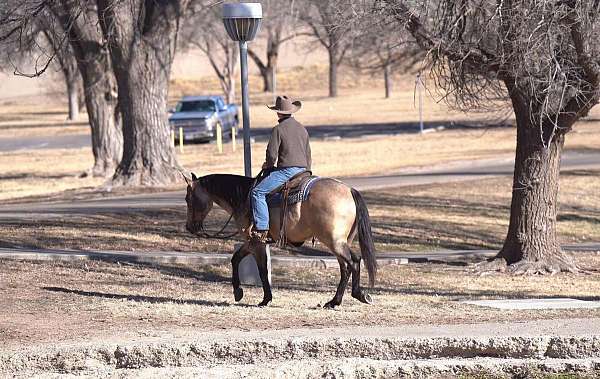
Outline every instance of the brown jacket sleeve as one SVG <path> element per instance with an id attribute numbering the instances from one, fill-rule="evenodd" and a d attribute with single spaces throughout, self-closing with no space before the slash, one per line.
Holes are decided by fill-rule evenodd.
<path id="1" fill-rule="evenodd" d="M 278 157 L 280 142 L 280 136 L 278 128 L 274 127 L 272 130 L 271 136 L 267 146 L 266 154 L 266 158 L 265 162 L 266 162 L 268 168 L 275 167 Z"/>

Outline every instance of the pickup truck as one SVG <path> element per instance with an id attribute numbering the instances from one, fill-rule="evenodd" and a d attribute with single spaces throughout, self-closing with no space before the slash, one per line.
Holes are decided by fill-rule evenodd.
<path id="1" fill-rule="evenodd" d="M 179 140 L 179 128 L 183 128 L 183 137 L 184 141 L 209 141 L 215 138 L 216 134 L 217 125 L 221 126 L 222 133 L 224 137 L 231 137 L 232 133 L 237 133 L 238 117 L 238 110 L 236 104 L 226 104 L 221 96 L 185 96 L 180 100 L 175 108 L 170 111 L 169 123 L 171 128 L 175 133 L 175 138 Z"/>

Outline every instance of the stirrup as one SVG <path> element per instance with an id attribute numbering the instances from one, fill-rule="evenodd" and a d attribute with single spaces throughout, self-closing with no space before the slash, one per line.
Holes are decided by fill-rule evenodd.
<path id="1" fill-rule="evenodd" d="M 269 236 L 269 230 L 263 231 L 252 230 L 250 236 L 251 241 L 257 242 L 265 244 L 266 243 Z"/>

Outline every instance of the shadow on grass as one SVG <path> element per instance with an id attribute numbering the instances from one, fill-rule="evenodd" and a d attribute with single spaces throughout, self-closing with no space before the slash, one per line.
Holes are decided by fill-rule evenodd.
<path id="1" fill-rule="evenodd" d="M 418 122 L 393 122 L 391 123 L 368 123 L 346 124 L 330 124 L 306 125 L 309 135 L 313 138 L 322 138 L 334 135 L 346 138 L 352 138 L 368 136 L 407 134 L 415 134 L 420 132 L 420 127 Z M 447 121 L 425 122 L 424 129 L 434 129 L 443 125 L 446 130 L 461 130 L 484 129 L 510 128 L 514 127 L 505 123 L 491 123 L 467 121 Z M 265 138 L 269 136 L 271 132 L 271 128 L 256 128 L 251 130 L 252 137 Z"/>
<path id="2" fill-rule="evenodd" d="M 215 302 L 203 300 L 191 299 L 177 299 L 166 297 L 160 297 L 140 295 L 117 294 L 91 291 L 87 291 L 57 287 L 42 287 L 43 290 L 60 293 L 71 294 L 82 296 L 103 298 L 110 299 L 125 300 L 139 302 L 145 302 L 155 304 L 173 303 L 178 304 L 185 304 L 209 306 L 230 306 L 231 304 L 224 302 Z"/>
<path id="3" fill-rule="evenodd" d="M 149 263 L 141 262 L 128 263 L 132 266 L 139 266 L 139 268 L 150 268 L 159 271 L 161 274 L 171 276 L 182 278 L 195 279 L 200 281 L 218 283 L 231 283 L 231 277 L 226 277 L 216 273 L 204 270 L 200 271 L 181 266 L 172 266 Z"/>
<path id="4" fill-rule="evenodd" d="M 20 173 L 18 174 L 10 174 L 0 175 L 0 180 L 7 180 L 30 179 L 37 179 L 41 180 L 48 179 L 57 179 L 72 178 L 77 175 L 71 174 L 61 174 L 51 175 L 35 173 Z"/>
<path id="5" fill-rule="evenodd" d="M 183 200 L 181 206 L 167 206 L 167 198 L 158 198 L 156 206 L 165 200 L 165 207 L 146 208 L 145 199 L 129 204 L 127 199 L 114 199 L 105 205 L 90 203 L 89 207 L 84 203 L 46 210 L 28 209 L 19 210 L 27 219 L 22 219 L 12 210 L 0 210 L 0 214 L 9 213 L 2 220 L 2 224 L 9 232 L 4 234 L 0 228 L 0 247 L 93 249 L 126 250 L 145 249 L 208 252 L 230 252 L 232 244 L 242 240 L 237 236 L 226 241 L 199 239 L 185 231 L 186 209 Z M 463 195 L 452 193 L 453 188 L 460 192 L 462 184 L 440 193 L 438 186 L 429 191 L 427 187 L 392 189 L 385 191 L 367 191 L 363 194 L 372 214 L 373 237 L 377 244 L 386 245 L 387 250 L 492 249 L 499 249 L 505 236 L 510 212 L 510 199 L 497 193 L 493 187 L 499 185 L 497 181 L 466 182 L 468 186 L 482 186 L 483 190 L 471 195 Z M 600 209 L 561 202 L 558 222 L 571 221 L 588 226 L 592 231 L 600 222 Z M 310 239 L 301 249 L 292 249 L 289 253 L 311 256 L 331 256 L 323 245 L 312 247 Z M 210 231 L 218 231 L 227 219 L 223 211 L 212 212 L 206 221 L 206 228 Z M 564 175 L 595 175 L 595 171 L 577 170 Z M 48 218 L 38 217 L 40 212 L 50 214 Z M 225 232 L 233 231 L 230 225 Z M 511 184 L 507 184 L 507 194 Z M 155 241 L 161 241 L 159 247 Z"/>
<path id="6" fill-rule="evenodd" d="M 364 285 L 366 283 L 361 280 L 364 289 L 369 293 L 381 295 L 390 294 L 412 296 L 447 297 L 449 301 L 477 300 L 500 299 L 542 299 L 569 298 L 586 301 L 600 301 L 600 296 L 591 296 L 572 295 L 567 293 L 559 295 L 546 295 L 529 291 L 523 291 L 507 289 L 486 289 L 467 291 L 460 289 L 445 289 L 432 286 L 412 285 L 408 285 L 404 287 L 394 287 L 382 285 L 376 285 L 372 288 Z M 325 300 L 334 295 L 337 287 L 334 283 L 330 285 L 322 283 L 318 284 L 312 284 L 308 283 L 302 284 L 297 284 L 293 282 L 286 282 L 276 277 L 273 287 L 273 293 L 274 299 L 282 295 L 277 292 L 280 290 L 287 290 L 313 294 L 321 300 Z M 350 299 L 351 291 L 351 287 L 349 284 L 346 289 L 344 298 Z M 455 275 L 458 273 L 455 272 L 447 275 Z M 461 270 L 459 273 L 465 273 Z"/>

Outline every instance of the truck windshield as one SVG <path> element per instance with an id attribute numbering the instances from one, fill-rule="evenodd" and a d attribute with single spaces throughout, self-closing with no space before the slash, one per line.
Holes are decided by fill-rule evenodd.
<path id="1" fill-rule="evenodd" d="M 210 100 L 197 100 L 195 101 L 187 101 L 179 102 L 176 108 L 176 112 L 207 112 L 216 110 L 214 101 Z"/>

